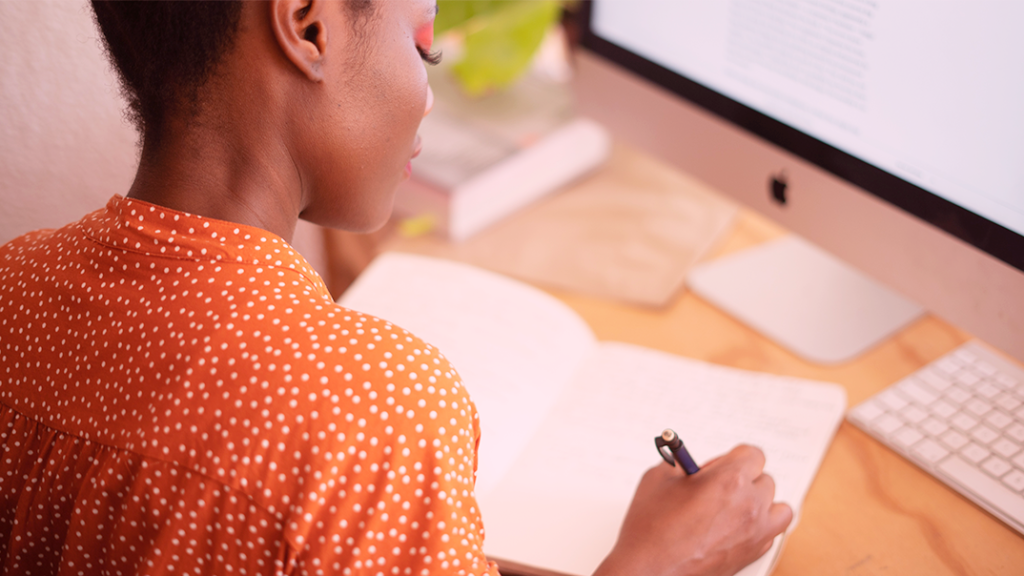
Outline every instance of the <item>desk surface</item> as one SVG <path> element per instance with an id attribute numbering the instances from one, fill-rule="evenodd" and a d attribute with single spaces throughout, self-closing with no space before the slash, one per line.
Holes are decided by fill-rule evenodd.
<path id="1" fill-rule="evenodd" d="M 805 501 L 798 526 L 791 535 L 774 574 L 780 576 L 803 575 L 926 574 L 931 576 L 973 574 L 1021 574 L 1024 570 L 1024 538 L 999 521 L 844 420 Z M 599 339 L 630 342 L 722 365 L 839 383 L 846 388 L 850 407 L 968 340 L 971 336 L 930 315 L 922 318 L 876 348 L 853 361 L 837 366 L 819 366 L 803 361 L 690 293 L 682 293 L 666 310 L 652 310 L 577 294 L 548 290 L 578 312 L 590 324 Z M 710 258 L 781 236 L 784 231 L 754 214 L 742 212 L 732 232 Z M 376 241 L 358 240 L 355 247 L 348 238 L 340 252 L 358 266 L 367 261 Z M 415 251 L 428 251 L 436 239 L 423 238 L 413 241 Z"/>
<path id="2" fill-rule="evenodd" d="M 944 574 L 1021 574 L 1024 570 L 1024 538 L 987 513 L 844 420 L 804 503 L 799 523 L 788 542 L 774 575 Z M 833 367 L 810 365 L 688 292 L 681 295 L 667 310 L 654 312 L 568 293 L 554 293 L 588 321 L 600 339 L 627 341 L 722 365 L 839 383 L 846 388 L 850 407 L 970 339 L 969 335 L 932 316 L 924 317 L 881 345 L 849 363 Z M 781 229 L 750 213 L 744 213 L 717 256 L 782 235 Z"/>

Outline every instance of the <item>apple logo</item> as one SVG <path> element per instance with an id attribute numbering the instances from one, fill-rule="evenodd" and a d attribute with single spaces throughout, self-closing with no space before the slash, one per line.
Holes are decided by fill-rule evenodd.
<path id="1" fill-rule="evenodd" d="M 786 177 L 784 173 L 778 173 L 780 174 L 770 177 L 770 189 L 771 197 L 780 205 L 786 205 L 787 201 L 786 191 L 787 187 Z"/>

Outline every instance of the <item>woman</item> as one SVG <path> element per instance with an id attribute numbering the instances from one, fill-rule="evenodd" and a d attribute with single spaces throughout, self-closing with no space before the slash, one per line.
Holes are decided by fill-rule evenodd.
<path id="1" fill-rule="evenodd" d="M 0 558 L 13 573 L 240 574 L 301 573 L 384 574 L 495 574 L 498 568 L 483 556 L 484 527 L 473 494 L 479 428 L 475 409 L 456 372 L 438 351 L 395 325 L 334 305 L 320 278 L 288 244 L 298 218 L 353 231 L 374 231 L 388 218 L 395 186 L 409 175 L 409 161 L 420 149 L 416 129 L 433 101 L 421 59 L 430 60 L 434 0 L 272 0 L 268 2 L 96 2 L 93 9 L 143 139 L 138 174 L 126 197 L 115 195 L 106 207 L 62 229 L 28 234 L 0 248 L 0 427 L 4 452 L 0 461 Z M 598 574 L 731 574 L 761 554 L 792 519 L 788 506 L 772 502 L 774 487 L 758 450 L 741 446 L 688 477 L 662 464 L 643 477 L 617 542 Z"/>

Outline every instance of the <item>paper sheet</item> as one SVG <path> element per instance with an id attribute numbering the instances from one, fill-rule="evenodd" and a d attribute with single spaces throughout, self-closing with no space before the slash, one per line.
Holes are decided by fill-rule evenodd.
<path id="1" fill-rule="evenodd" d="M 569 574 L 590 575 L 613 545 L 639 476 L 660 461 L 652 439 L 667 426 L 677 431 L 700 464 L 742 443 L 756 445 L 766 453 L 766 470 L 776 481 L 776 498 L 790 504 L 797 513 L 843 413 L 846 393 L 838 386 L 715 366 L 632 345 L 611 342 L 599 344 L 570 387 L 565 390 L 518 459 L 493 491 L 477 493 L 487 529 L 486 553 Z M 771 552 L 742 574 L 766 574 L 773 560 Z M 571 438 L 587 437 L 587 442 L 571 442 Z"/>

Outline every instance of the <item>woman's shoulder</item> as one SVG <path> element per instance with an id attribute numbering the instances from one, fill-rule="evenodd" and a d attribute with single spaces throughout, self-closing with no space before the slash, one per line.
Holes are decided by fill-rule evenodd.
<path id="1" fill-rule="evenodd" d="M 476 413 L 457 371 L 439 349 L 411 332 L 384 319 L 344 307 L 324 298 L 307 295 L 279 301 L 266 300 L 258 306 L 241 305 L 226 318 L 220 319 L 218 333 L 211 338 L 223 351 L 234 351 L 236 357 L 231 360 L 232 369 L 244 372 L 246 378 L 286 392 L 287 396 L 300 396 L 311 403 L 302 411 L 346 417 L 400 418 L 389 423 L 397 426 L 420 417 L 460 421 L 462 426 L 473 427 Z M 216 359 L 223 365 L 224 357 Z"/>

